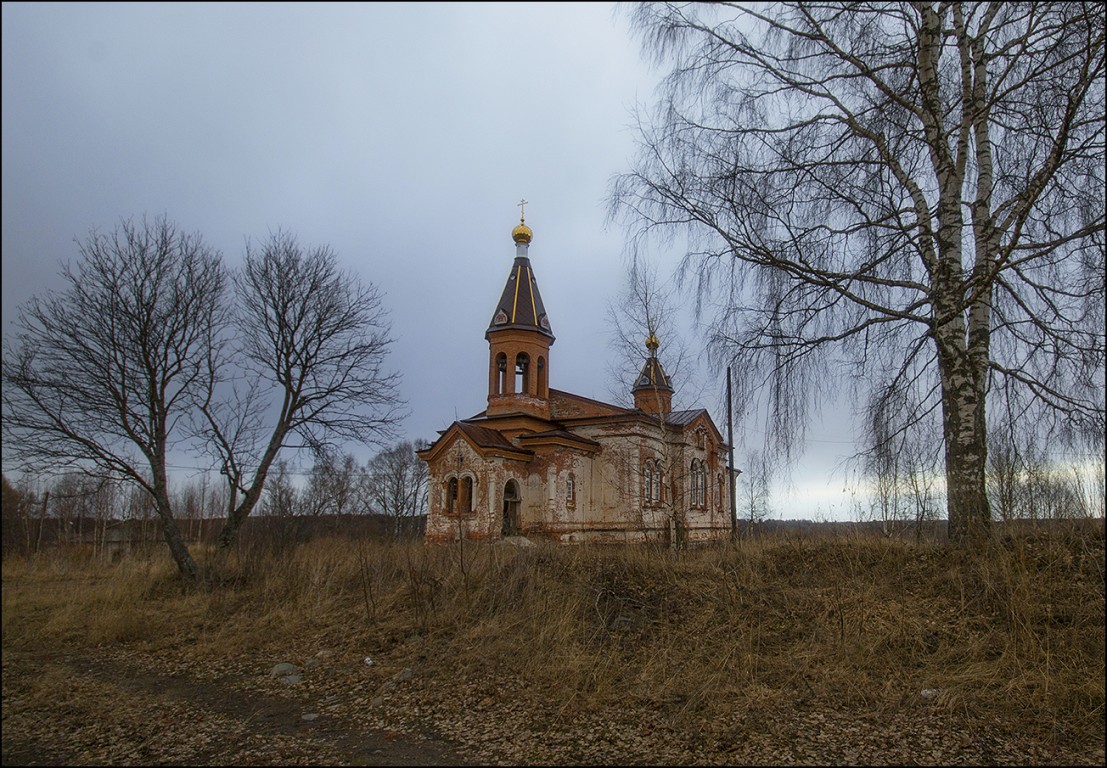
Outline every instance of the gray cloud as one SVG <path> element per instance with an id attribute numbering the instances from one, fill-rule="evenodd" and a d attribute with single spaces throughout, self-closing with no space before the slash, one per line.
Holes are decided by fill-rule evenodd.
<path id="1" fill-rule="evenodd" d="M 167 214 L 185 229 L 199 231 L 234 264 L 241 257 L 244 241 L 284 227 L 306 244 L 330 243 L 347 265 L 385 291 L 397 338 L 392 358 L 413 411 L 404 428 L 409 437 L 431 438 L 453 420 L 484 409 L 487 348 L 483 333 L 515 252 L 509 234 L 518 217 L 517 199 L 528 198 L 527 221 L 536 234 L 530 253 L 557 338 L 551 361 L 551 384 L 587 396 L 608 400 L 606 303 L 619 290 L 623 268 L 623 233 L 605 229 L 604 207 L 609 177 L 627 167 L 634 151 L 629 109 L 649 100 L 660 75 L 645 64 L 623 18 L 607 4 L 310 4 L 4 4 L 3 9 L 3 264 L 3 328 L 8 338 L 19 303 L 57 284 L 58 263 L 76 256 L 75 242 L 92 228 L 111 229 L 121 217 Z M 719 386 L 705 387 L 717 422 L 723 424 Z"/>

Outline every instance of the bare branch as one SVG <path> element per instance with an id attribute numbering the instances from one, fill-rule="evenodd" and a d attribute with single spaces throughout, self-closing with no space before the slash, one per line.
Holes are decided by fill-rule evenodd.
<path id="1" fill-rule="evenodd" d="M 881 427 L 880 442 L 941 422 L 953 537 L 966 539 L 984 531 L 990 515 L 984 486 L 988 401 L 1033 407 L 1039 428 L 1082 440 L 1102 435 L 1104 363 L 1104 8 L 1087 3 L 786 3 L 642 4 L 630 11 L 649 53 L 673 67 L 651 118 L 639 118 L 641 153 L 636 168 L 613 181 L 611 213 L 629 226 L 637 250 L 652 236 L 690 238 L 684 269 L 697 277 L 697 305 L 717 307 L 709 326 L 715 364 L 738 362 L 740 396 L 764 399 L 771 407 L 766 429 L 791 457 L 801 442 L 807 415 L 831 390 L 832 377 L 853 369 L 860 410 L 887 409 L 894 401 L 911 412 Z"/>

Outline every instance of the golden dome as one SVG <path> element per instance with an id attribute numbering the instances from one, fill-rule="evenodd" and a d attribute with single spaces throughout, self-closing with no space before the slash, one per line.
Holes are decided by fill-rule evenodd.
<path id="1" fill-rule="evenodd" d="M 659 340 L 656 335 L 652 334 L 647 338 L 646 343 L 646 347 L 652 352 L 656 351 L 660 344 Z"/>
<path id="2" fill-rule="evenodd" d="M 521 219 L 520 224 L 515 227 L 512 231 L 512 239 L 517 243 L 525 243 L 529 244 L 532 240 L 533 232 Z"/>

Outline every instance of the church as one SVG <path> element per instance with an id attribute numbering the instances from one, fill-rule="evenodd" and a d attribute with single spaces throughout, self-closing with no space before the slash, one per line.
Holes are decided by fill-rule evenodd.
<path id="1" fill-rule="evenodd" d="M 646 341 L 645 362 L 632 390 L 634 408 L 621 407 L 551 388 L 553 333 L 528 253 L 534 234 L 525 223 L 525 210 L 513 232 L 515 258 L 485 334 L 489 347 L 487 409 L 450 425 L 433 444 L 417 453 L 430 469 L 426 541 L 493 540 L 516 536 L 567 543 L 607 543 L 662 542 L 675 546 L 721 538 L 730 532 L 730 501 L 725 442 L 706 409 L 671 410 L 673 387 L 656 353 L 660 342 L 652 334 Z"/>

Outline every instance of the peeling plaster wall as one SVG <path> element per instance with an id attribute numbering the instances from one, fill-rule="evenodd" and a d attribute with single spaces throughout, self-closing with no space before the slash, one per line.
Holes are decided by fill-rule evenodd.
<path id="1" fill-rule="evenodd" d="M 697 421 L 663 441 L 660 430 L 646 423 L 628 421 L 577 427 L 572 432 L 600 444 L 600 449 L 594 452 L 553 444 L 538 446 L 530 462 L 480 453 L 459 436 L 430 464 L 431 488 L 426 540 L 453 541 L 460 535 L 473 539 L 496 539 L 502 536 L 505 485 L 514 478 L 519 487 L 518 529 L 522 535 L 547 538 L 567 543 L 669 541 L 678 522 L 685 542 L 707 541 L 730 533 L 729 499 L 725 482 L 720 492 L 718 480 L 725 472 L 724 450 L 709 430 L 704 430 L 703 448 L 696 433 Z M 447 485 L 451 477 L 474 478 L 473 508 L 470 514 L 447 514 Z M 661 505 L 643 499 L 642 469 L 647 458 L 666 462 L 665 488 Z M 708 476 L 706 509 L 690 505 L 688 473 L 693 459 L 706 462 Z M 574 480 L 574 499 L 566 498 L 569 476 Z"/>

